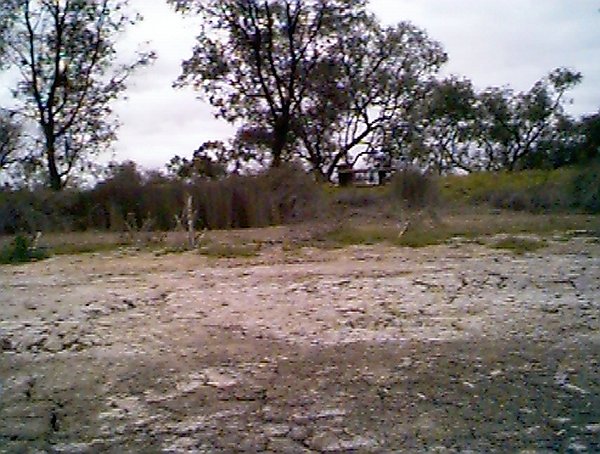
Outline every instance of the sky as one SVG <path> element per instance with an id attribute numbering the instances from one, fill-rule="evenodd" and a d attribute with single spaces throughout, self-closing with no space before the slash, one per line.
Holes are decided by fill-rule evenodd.
<path id="1" fill-rule="evenodd" d="M 584 82 L 569 94 L 574 100 L 567 110 L 575 116 L 600 110 L 600 0 L 370 0 L 370 8 L 387 25 L 407 20 L 427 31 L 430 37 L 441 42 L 450 57 L 442 73 L 469 77 L 478 88 L 508 85 L 518 91 L 526 90 L 555 67 L 565 66 L 583 72 Z M 190 56 L 198 24 L 194 19 L 184 19 L 162 0 L 132 1 L 146 19 L 122 38 L 124 51 L 135 49 L 138 43 L 150 41 L 150 47 L 158 53 L 158 59 L 153 66 L 140 72 L 132 78 L 126 99 L 115 104 L 115 110 L 122 124 L 113 159 L 120 161 L 131 159 L 147 168 L 159 168 L 175 155 L 190 157 L 200 144 L 209 140 L 226 140 L 232 136 L 234 129 L 224 121 L 214 119 L 211 106 L 200 100 L 191 88 L 173 89 L 172 84 L 179 74 L 181 61 Z"/>

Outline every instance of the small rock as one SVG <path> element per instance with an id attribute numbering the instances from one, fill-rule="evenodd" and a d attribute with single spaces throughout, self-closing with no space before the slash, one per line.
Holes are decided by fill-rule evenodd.
<path id="1" fill-rule="evenodd" d="M 55 353 L 64 350 L 64 346 L 62 342 L 58 336 L 53 335 L 48 338 L 44 344 L 45 349 L 52 353 Z"/>
<path id="2" fill-rule="evenodd" d="M 308 446 L 313 449 L 318 451 L 325 452 L 331 452 L 340 450 L 339 437 L 335 434 L 329 432 L 325 432 L 317 435 L 308 440 L 307 441 Z"/>
<path id="3" fill-rule="evenodd" d="M 269 441 L 268 446 L 269 450 L 276 453 L 287 454 L 296 454 L 309 453 L 312 452 L 302 446 L 298 443 L 292 440 L 285 438 L 275 438 L 270 440 Z"/>
<path id="4" fill-rule="evenodd" d="M 204 371 L 206 378 L 206 384 L 214 387 L 220 389 L 232 387 L 239 382 L 234 378 L 225 374 L 212 369 L 208 369 Z"/>
<path id="5" fill-rule="evenodd" d="M 334 408 L 332 409 L 326 409 L 319 412 L 314 415 L 314 419 L 334 418 L 346 415 L 346 411 L 342 409 Z"/>
<path id="6" fill-rule="evenodd" d="M 575 385 L 568 383 L 567 383 L 563 385 L 563 388 L 570 392 L 582 395 L 587 395 L 588 391 Z"/>
<path id="7" fill-rule="evenodd" d="M 22 350 L 32 350 L 36 349 L 42 345 L 46 339 L 46 337 L 38 334 L 26 334 L 20 342 L 20 346 Z"/>
<path id="8" fill-rule="evenodd" d="M 550 426 L 555 429 L 560 429 L 564 427 L 566 425 L 571 422 L 571 419 L 566 417 L 559 417 L 557 418 L 553 418 L 550 422 Z"/>
<path id="9" fill-rule="evenodd" d="M 376 440 L 375 440 L 361 436 L 357 436 L 349 440 L 342 440 L 338 443 L 342 451 L 348 451 L 371 450 L 375 448 L 379 445 Z"/>

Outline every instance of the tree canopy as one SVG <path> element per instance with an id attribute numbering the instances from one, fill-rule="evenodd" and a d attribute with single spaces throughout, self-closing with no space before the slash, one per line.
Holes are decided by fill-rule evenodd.
<path id="1" fill-rule="evenodd" d="M 442 46 L 428 37 L 426 32 L 406 22 L 385 29 L 366 9 L 365 2 L 360 0 L 279 0 L 275 1 L 241 0 L 211 1 L 169 0 L 182 13 L 195 12 L 201 16 L 203 25 L 191 58 L 183 62 L 182 73 L 176 84 L 190 84 L 198 89 L 216 109 L 216 115 L 240 126 L 237 143 L 242 146 L 244 141 L 254 149 L 268 155 L 273 166 L 277 166 L 282 160 L 300 158 L 317 172 L 330 179 L 339 161 L 350 159 L 350 150 L 366 146 L 368 151 L 380 143 L 393 119 L 406 115 L 415 104 L 415 100 L 424 95 L 426 84 L 446 60 Z"/>
<path id="2" fill-rule="evenodd" d="M 385 154 L 385 163 L 401 162 L 439 173 L 560 166 L 597 156 L 597 114 L 577 121 L 565 114 L 566 93 L 581 81 L 581 73 L 558 67 L 525 91 L 517 92 L 507 86 L 476 89 L 468 78 L 454 75 L 442 78 L 440 70 L 448 59 L 442 45 L 413 23 L 403 22 L 385 27 L 368 9 L 367 0 L 167 0 L 179 13 L 200 16 L 200 27 L 190 57 L 183 61 L 176 87 L 191 85 L 212 105 L 216 116 L 233 124 L 238 130 L 228 143 L 209 141 L 199 147 L 190 160 L 177 156 L 168 164 L 171 173 L 185 179 L 220 178 L 228 173 L 280 165 L 286 161 L 297 161 L 324 180 L 334 181 L 339 164 L 353 165 L 362 159 L 378 159 Z M 93 156 L 109 148 L 116 137 L 118 122 L 112 114 L 112 101 L 122 94 L 134 70 L 153 61 L 153 52 L 139 52 L 128 61 L 116 52 L 121 32 L 141 19 L 129 8 L 129 0 L 4 0 L 0 5 L 0 69 L 17 68 L 19 80 L 12 90 L 18 104 L 9 111 L 0 109 L 0 169 L 18 169 L 22 179 L 31 172 L 43 176 L 49 187 L 59 191 L 80 171 L 87 171 L 96 163 Z"/>

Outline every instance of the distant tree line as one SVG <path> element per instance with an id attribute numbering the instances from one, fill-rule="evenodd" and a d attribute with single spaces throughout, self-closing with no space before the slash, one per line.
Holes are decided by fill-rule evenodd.
<path id="1" fill-rule="evenodd" d="M 195 179 L 221 179 L 227 175 L 278 167 L 289 162 L 298 163 L 322 180 L 332 181 L 339 165 L 372 160 L 376 154 L 385 154 L 388 162 L 399 162 L 437 173 L 553 168 L 588 162 L 598 158 L 600 113 L 574 120 L 564 112 L 569 90 L 581 82 L 582 74 L 567 68 L 554 69 L 523 93 L 503 86 L 477 90 L 468 79 L 455 76 L 442 78 L 439 71 L 448 58 L 441 44 L 429 37 L 426 31 L 408 22 L 384 27 L 368 9 L 366 0 L 167 0 L 180 14 L 200 16 L 201 26 L 191 56 L 185 60 L 175 86 L 192 86 L 214 107 L 216 116 L 238 126 L 235 137 L 228 142 L 209 142 L 201 145 L 190 159 L 176 155 L 167 166 L 172 176 L 189 182 Z M 18 103 L 10 109 L 0 109 L 0 167 L 4 181 L 26 182 L 40 181 L 55 191 L 77 184 L 77 177 L 95 170 L 95 156 L 115 141 L 118 124 L 112 115 L 111 104 L 126 88 L 126 82 L 136 68 L 153 62 L 153 52 L 140 52 L 126 64 L 117 54 L 117 39 L 123 30 L 140 19 L 129 7 L 127 0 L 3 0 L 0 6 L 0 69 L 18 68 L 19 80 L 13 91 Z"/>

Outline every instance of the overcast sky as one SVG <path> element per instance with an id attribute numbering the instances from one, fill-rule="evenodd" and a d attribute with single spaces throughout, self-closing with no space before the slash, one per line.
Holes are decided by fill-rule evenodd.
<path id="1" fill-rule="evenodd" d="M 408 20 L 427 30 L 431 38 L 441 41 L 450 57 L 443 73 L 468 76 L 480 88 L 493 85 L 509 85 L 518 90 L 525 90 L 555 67 L 565 66 L 581 71 L 585 77 L 583 83 L 570 93 L 575 102 L 568 109 L 575 115 L 596 112 L 600 107 L 600 0 L 371 0 L 371 8 L 385 24 Z M 196 98 L 196 94 L 188 89 L 172 89 L 171 85 L 179 74 L 181 60 L 191 55 L 196 28 L 193 20 L 184 20 L 161 0 L 132 1 L 146 19 L 127 34 L 125 47 L 133 47 L 135 43 L 150 40 L 159 57 L 155 65 L 137 75 L 132 81 L 127 100 L 118 102 L 116 109 L 122 122 L 114 158 L 119 161 L 131 159 L 147 167 L 160 167 L 176 154 L 189 157 L 203 141 L 230 138 L 233 129 L 227 124 L 213 118 L 211 107 Z"/>

